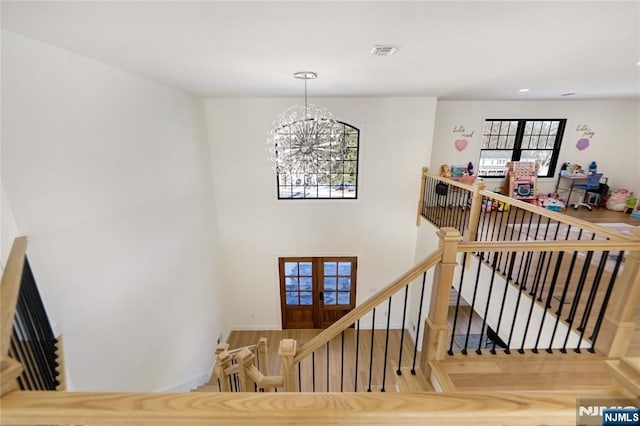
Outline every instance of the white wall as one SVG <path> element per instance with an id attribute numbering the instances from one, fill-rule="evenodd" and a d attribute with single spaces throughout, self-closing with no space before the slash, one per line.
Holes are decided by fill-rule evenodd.
<path id="1" fill-rule="evenodd" d="M 29 257 L 49 314 L 64 336 L 67 368 L 76 390 L 113 391 L 144 391 L 181 388 L 204 377 L 211 366 L 216 339 L 226 326 L 222 317 L 222 294 L 217 276 L 217 239 L 203 101 L 174 89 L 3 30 L 2 41 L 2 184 L 20 233 L 29 236 Z"/>
<path id="2" fill-rule="evenodd" d="M 221 238 L 224 249 L 223 259 L 228 305 L 235 308 L 228 314 L 234 328 L 279 328 L 281 323 L 277 258 L 281 256 L 345 255 L 358 257 L 357 304 L 399 276 L 414 264 L 416 233 L 415 219 L 421 168 L 429 159 L 436 101 L 432 98 L 323 98 L 312 102 L 327 108 L 344 121 L 360 129 L 360 162 L 358 200 L 277 200 L 274 172 L 266 158 L 265 143 L 272 121 L 288 107 L 303 99 L 211 99 L 207 101 L 209 133 L 214 155 L 213 165 Z M 392 324 L 399 325 L 403 314 L 399 297 L 392 307 Z M 386 317 L 377 310 L 376 325 L 386 324 Z"/>
<path id="3" fill-rule="evenodd" d="M 490 118 L 566 118 L 567 122 L 556 171 L 556 177 L 562 162 L 578 163 L 587 168 L 591 161 L 596 160 L 599 170 L 609 177 L 609 185 L 613 188 L 626 188 L 640 193 L 640 166 L 638 162 L 640 155 L 640 101 L 636 100 L 584 101 L 532 101 L 522 102 L 500 101 L 438 101 L 435 134 L 430 168 L 438 172 L 441 164 L 465 164 L 471 160 L 477 167 L 479 161 L 481 137 L 485 119 Z M 466 137 L 469 143 L 467 148 L 460 153 L 454 146 L 455 141 L 462 134 L 453 132 L 455 126 L 464 126 L 466 133 L 475 132 L 473 137 Z M 576 142 L 582 137 L 584 132 L 576 130 L 579 125 L 587 125 L 594 133 L 590 140 L 590 146 L 582 152 L 576 148 Z M 541 192 L 551 192 L 555 187 L 555 178 L 544 178 L 539 180 Z M 487 179 L 487 185 L 490 190 L 500 185 L 502 179 Z"/>

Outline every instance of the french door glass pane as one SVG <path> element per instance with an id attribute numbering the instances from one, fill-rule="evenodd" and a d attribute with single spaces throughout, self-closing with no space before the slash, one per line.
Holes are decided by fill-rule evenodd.
<path id="1" fill-rule="evenodd" d="M 338 275 L 349 276 L 351 275 L 351 262 L 339 262 L 338 267 Z"/>
<path id="2" fill-rule="evenodd" d="M 299 275 L 308 277 L 312 276 L 312 263 L 310 262 L 300 262 L 299 265 L 299 271 L 300 269 Z"/>
<path id="3" fill-rule="evenodd" d="M 300 277 L 299 282 L 300 290 L 304 290 L 311 291 L 312 289 L 312 278 L 310 277 Z"/>
<path id="4" fill-rule="evenodd" d="M 300 292 L 300 305 L 312 305 L 312 293 L 310 292 Z"/>
<path id="5" fill-rule="evenodd" d="M 336 303 L 336 292 L 325 292 L 324 295 L 324 304 L 327 305 L 335 305 Z"/>
<path id="6" fill-rule="evenodd" d="M 350 290 L 351 286 L 351 278 L 349 277 L 342 277 L 338 278 L 338 289 L 341 290 Z"/>
<path id="7" fill-rule="evenodd" d="M 285 276 L 297 276 L 298 274 L 298 262 L 285 262 Z"/>
<path id="8" fill-rule="evenodd" d="M 337 263 L 335 262 L 324 262 L 324 275 L 327 276 L 333 276 L 337 275 Z"/>
<path id="9" fill-rule="evenodd" d="M 336 289 L 336 280 L 338 280 L 334 277 L 324 277 L 324 290 L 327 291 L 335 291 Z"/>
<path id="10" fill-rule="evenodd" d="M 291 277 L 287 277 L 286 276 L 285 281 L 286 290 L 295 291 L 299 290 L 298 289 L 298 278 Z"/>
<path id="11" fill-rule="evenodd" d="M 298 293 L 296 292 L 286 292 L 286 301 L 287 305 L 298 305 Z"/>

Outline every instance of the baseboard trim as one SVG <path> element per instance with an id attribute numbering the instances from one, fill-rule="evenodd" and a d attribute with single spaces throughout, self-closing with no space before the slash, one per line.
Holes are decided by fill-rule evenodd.
<path id="1" fill-rule="evenodd" d="M 199 387 L 204 384 L 209 380 L 210 374 L 207 372 L 203 372 L 175 384 L 166 386 L 156 390 L 153 392 L 162 393 L 177 393 L 188 392 Z"/>

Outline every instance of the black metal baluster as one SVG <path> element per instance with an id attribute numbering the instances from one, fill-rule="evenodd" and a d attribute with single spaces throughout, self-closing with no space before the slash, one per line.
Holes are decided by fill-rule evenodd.
<path id="1" fill-rule="evenodd" d="M 478 267 L 476 273 L 475 284 L 473 292 L 472 300 L 466 334 L 465 340 L 464 347 L 461 351 L 462 355 L 467 355 L 467 351 L 469 338 L 475 306 L 477 291 L 479 284 L 480 271 L 482 266 L 483 260 L 483 253 L 480 251 L 478 259 Z"/>
<path id="2" fill-rule="evenodd" d="M 557 257 L 555 266 L 554 271 L 550 285 L 549 292 L 546 300 L 538 334 L 536 340 L 535 347 L 533 352 L 536 353 L 538 352 L 538 347 L 547 315 L 548 310 L 551 306 L 552 299 L 556 285 L 561 268 L 564 252 L 559 252 Z M 552 338 L 549 347 L 545 350 L 549 353 L 551 353 L 551 348 L 553 337 Z M 549 264 L 551 263 L 552 257 L 552 253 L 550 253 L 549 258 Z"/>
<path id="3" fill-rule="evenodd" d="M 57 366 L 55 348 L 56 342 L 45 309 L 38 291 L 32 271 L 27 257 L 25 258 L 23 274 L 20 294 L 25 297 L 25 301 L 29 307 L 29 315 L 32 321 L 31 325 L 34 333 L 35 344 L 42 353 L 42 358 L 44 362 L 42 374 L 47 375 L 47 381 L 51 384 L 49 390 L 54 390 L 59 383 L 56 378 L 57 374 L 56 369 Z"/>
<path id="4" fill-rule="evenodd" d="M 500 215 L 500 220 L 498 228 L 497 237 L 496 241 L 500 241 L 500 235 L 505 217 L 504 208 L 504 203 L 503 205 L 503 209 Z M 494 252 L 494 257 L 498 257 L 497 268 L 498 271 L 501 271 L 500 266 L 499 267 L 502 257 L 502 252 Z M 493 235 L 492 233 L 492 237 L 493 239 Z M 506 225 L 505 228 L 506 230 Z"/>
<path id="5" fill-rule="evenodd" d="M 544 278 L 541 286 L 539 295 L 537 301 L 542 302 L 543 295 L 545 286 L 547 281 L 548 274 L 552 260 L 553 256 L 553 252 L 549 252 L 547 264 L 545 270 Z M 553 239 L 555 241 L 557 240 L 558 232 L 560 227 L 557 224 Z M 551 226 L 549 221 L 547 224 L 547 230 Z M 546 256 L 547 252 L 543 252 L 543 256 Z M 546 239 L 546 232 L 545 234 L 545 241 Z"/>
<path id="6" fill-rule="evenodd" d="M 298 362 L 298 384 L 299 392 L 302 392 L 301 372 L 301 362 Z"/>
<path id="7" fill-rule="evenodd" d="M 343 330 L 341 334 L 341 369 L 340 378 L 341 376 L 340 385 L 340 392 L 343 392 L 344 378 L 344 343 L 345 331 Z"/>
<path id="8" fill-rule="evenodd" d="M 487 300 L 483 317 L 482 322 L 480 337 L 476 351 L 476 352 L 479 355 L 483 354 L 481 348 L 482 344 L 483 336 L 485 332 L 485 328 L 487 325 L 488 310 L 490 305 L 493 288 L 495 277 L 497 272 L 496 271 L 497 257 L 494 255 L 492 263 L 492 274 L 489 286 L 489 290 L 487 296 Z"/>
<path id="9" fill-rule="evenodd" d="M 519 284 L 519 289 L 516 300 L 516 305 L 514 311 L 507 344 L 507 349 L 505 350 L 505 354 L 510 354 L 511 352 L 510 350 L 516 322 L 520 304 L 522 297 L 523 288 L 522 284 Z M 522 267 L 522 264 L 519 265 Z"/>
<path id="10" fill-rule="evenodd" d="M 32 316 L 26 302 L 24 292 L 20 291 L 17 304 L 17 309 L 21 314 L 21 320 L 22 330 L 25 337 L 25 344 L 28 348 L 34 362 L 33 367 L 42 381 L 44 386 L 43 390 L 55 390 L 55 385 L 50 377 L 46 362 L 46 356 L 35 330 Z"/>
<path id="11" fill-rule="evenodd" d="M 390 296 L 389 299 L 387 313 L 387 318 L 386 331 L 385 346 L 384 357 L 383 372 L 381 392 L 385 392 L 385 381 L 386 377 L 387 359 L 388 355 L 389 337 L 389 332 L 391 312 L 391 305 L 392 299 Z"/>
<path id="12" fill-rule="evenodd" d="M 549 352 L 552 348 L 552 346 L 560 319 L 562 312 L 564 303 L 568 290 L 576 260 L 578 252 L 574 250 L 572 257 L 562 293 L 559 303 L 559 307 L 555 314 L 556 314 L 556 319 L 552 333 L 550 341 L 550 345 L 547 352 Z M 566 349 L 561 347 L 560 352 L 562 353 L 566 353 Z M 567 232 L 567 239 L 570 232 L 570 228 Z M 580 236 L 582 231 L 580 230 Z"/>
<path id="13" fill-rule="evenodd" d="M 526 322 L 522 340 L 520 349 L 518 349 L 519 354 L 524 354 L 524 348 L 526 339 L 531 322 L 533 311 L 535 304 L 535 297 L 530 297 L 531 301 L 528 314 L 527 320 Z M 537 288 L 536 287 L 540 278 L 541 272 L 541 268 L 540 266 L 541 262 L 541 258 L 539 255 L 538 260 L 536 267 L 536 271 L 533 284 L 533 288 Z"/>
<path id="14" fill-rule="evenodd" d="M 424 297 L 424 293 L 426 280 L 426 270 L 423 274 L 421 291 L 417 324 L 416 329 L 416 336 L 414 348 L 413 360 L 411 372 L 412 376 L 416 374 L 415 368 L 417 353 L 417 347 L 419 338 L 422 310 Z"/>
<path id="15" fill-rule="evenodd" d="M 467 256 L 466 251 L 463 255 L 462 262 L 463 267 L 461 269 L 461 274 L 458 291 L 455 309 L 454 318 L 452 329 L 450 345 L 448 352 L 449 355 L 453 355 L 453 348 L 454 342 L 459 311 L 460 301 L 462 292 L 462 288 L 464 280 L 465 267 Z"/>
<path id="16" fill-rule="evenodd" d="M 30 367 L 32 363 L 26 362 L 27 357 L 21 342 L 20 341 L 15 330 L 16 326 L 14 322 L 14 330 L 10 342 L 10 347 L 13 358 L 22 363 L 24 370 L 20 377 L 22 379 L 20 382 L 21 390 L 35 390 L 42 389 L 38 387 L 37 379 L 34 375 Z"/>
<path id="17" fill-rule="evenodd" d="M 476 233 L 477 239 L 479 241 L 487 241 L 484 237 L 486 219 L 487 215 L 486 207 L 489 201 L 487 197 L 483 196 L 481 200 L 480 216 L 478 220 L 478 229 Z"/>
<path id="18" fill-rule="evenodd" d="M 315 352 L 312 352 L 312 392 L 315 392 L 316 390 L 316 381 L 315 358 Z"/>
<path id="19" fill-rule="evenodd" d="M 507 294 L 509 289 L 511 285 L 507 279 L 505 285 L 504 291 L 502 297 L 500 312 L 499 313 L 497 326 L 495 332 L 497 337 L 499 337 L 500 329 L 502 321 L 506 299 Z M 509 265 L 508 272 L 507 276 L 509 276 L 513 269 L 517 252 L 510 252 L 510 256 L 505 256 L 505 260 Z M 493 340 L 493 344 L 490 353 L 496 355 L 496 340 Z M 520 295 L 518 292 L 518 298 Z M 510 257 L 510 261 L 508 258 Z"/>
<path id="20" fill-rule="evenodd" d="M 329 344 L 330 346 L 330 341 L 327 341 L 326 344 L 326 382 L 327 392 L 329 392 L 330 386 L 329 384 L 330 380 L 329 374 L 330 366 L 330 360 L 329 362 L 330 356 L 330 349 Z"/>
<path id="21" fill-rule="evenodd" d="M 354 388 L 355 386 L 354 392 L 357 392 L 358 372 L 359 347 L 359 337 L 360 325 L 359 327 L 360 320 L 358 319 L 356 323 L 356 338 L 355 359 L 355 369 Z"/>
<path id="22" fill-rule="evenodd" d="M 605 251 L 601 253 L 601 257 L 597 271 L 593 281 L 584 312 L 579 326 L 577 329 L 581 332 L 579 338 L 577 347 L 579 348 L 584 336 L 595 298 L 606 264 L 609 252 Z"/>
<path id="23" fill-rule="evenodd" d="M 398 360 L 398 367 L 396 371 L 397 376 L 402 374 L 401 370 L 402 360 L 403 347 L 405 328 L 406 313 L 408 293 L 409 285 L 405 286 L 405 290 L 403 310 L 402 324 L 401 331 L 400 346 Z"/>
<path id="24" fill-rule="evenodd" d="M 602 303 L 600 307 L 600 311 L 596 322 L 592 336 L 590 337 L 591 341 L 591 347 L 589 350 L 591 353 L 595 352 L 595 346 L 596 342 L 602 322 L 603 321 L 611 294 L 618 275 L 619 269 L 623 261 L 624 256 L 624 252 L 620 251 L 617 256 L 613 272 L 611 273 L 611 277 Z"/>
<path id="25" fill-rule="evenodd" d="M 375 306 L 372 311 L 372 317 L 371 336 L 371 340 L 370 345 L 371 343 L 370 354 L 369 375 L 369 379 L 367 392 L 371 392 L 372 372 L 373 359 L 374 345 L 375 320 L 375 314 L 376 310 Z"/>
<path id="26" fill-rule="evenodd" d="M 569 337 L 572 331 L 573 325 L 584 286 L 593 254 L 593 251 L 588 251 L 586 257 L 581 273 L 578 284 L 578 287 L 573 299 L 571 307 L 569 316 L 567 319 L 568 325 L 564 343 L 562 348 L 565 349 L 568 342 Z M 575 352 L 580 352 L 579 347 L 575 348 Z"/>

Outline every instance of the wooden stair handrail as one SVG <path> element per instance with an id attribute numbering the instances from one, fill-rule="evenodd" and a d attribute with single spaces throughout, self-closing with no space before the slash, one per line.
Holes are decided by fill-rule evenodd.
<path id="1" fill-rule="evenodd" d="M 187 424 L 194 425 L 219 425 L 242 424 L 279 425 L 284 424 L 327 425 L 374 424 L 383 425 L 412 424 L 433 425 L 468 424 L 509 424 L 513 425 L 532 424 L 563 425 L 575 423 L 577 393 L 530 393 L 524 392 L 444 393 L 295 393 L 117 393 L 59 392 L 28 392 L 16 391 L 2 398 L 2 409 L 0 413 L 0 423 L 4 425 L 33 424 L 82 424 L 103 425 L 126 424 L 165 425 Z"/>
<path id="2" fill-rule="evenodd" d="M 478 241 L 460 242 L 458 246 L 458 252 L 482 252 L 513 251 L 519 252 L 528 251 L 554 251 L 640 251 L 640 240 L 615 241 L 611 240 L 554 240 L 550 241 Z"/>
<path id="3" fill-rule="evenodd" d="M 386 287 L 379 291 L 329 327 L 303 345 L 294 357 L 294 364 L 305 358 L 365 315 L 375 307 L 382 303 L 394 294 L 409 284 L 421 274 L 433 267 L 439 262 L 442 256 L 442 249 L 436 249 L 433 253 L 415 265 L 402 275 Z"/>
<path id="4" fill-rule="evenodd" d="M 20 289 L 27 248 L 27 236 L 22 236 L 14 239 L 13 244 L 4 269 L 0 283 L 0 317 L 1 321 L 0 350 L 0 358 L 5 358 L 8 354 L 12 333 L 18 297 Z"/>
<path id="5" fill-rule="evenodd" d="M 612 230 L 581 219 L 575 218 L 559 212 L 555 212 L 517 199 L 484 189 L 481 189 L 479 194 L 488 198 L 502 202 L 556 221 L 596 233 L 613 239 L 622 240 L 631 240 L 634 238 Z M 428 177 L 474 193 L 474 186 L 461 183 L 454 180 L 426 172 L 423 170 L 423 175 Z"/>

